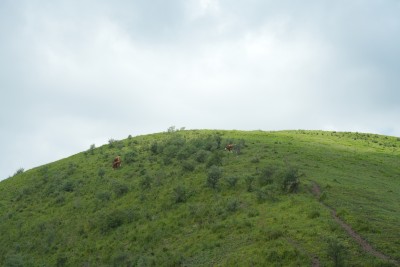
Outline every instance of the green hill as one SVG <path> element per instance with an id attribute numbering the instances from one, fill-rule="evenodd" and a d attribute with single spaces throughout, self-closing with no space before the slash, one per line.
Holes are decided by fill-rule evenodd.
<path id="1" fill-rule="evenodd" d="M 288 266 L 400 266 L 400 138 L 371 134 L 313 131 L 250 132 L 201 130 L 177 131 L 170 128 L 168 132 L 128 138 L 120 141 L 110 140 L 109 144 L 97 148 L 93 146 L 88 150 L 65 159 L 18 174 L 0 183 L 0 266 Z M 112 169 L 112 160 L 119 155 L 123 163 L 119 169 Z M 232 153 L 223 149 L 229 143 L 235 144 Z"/>

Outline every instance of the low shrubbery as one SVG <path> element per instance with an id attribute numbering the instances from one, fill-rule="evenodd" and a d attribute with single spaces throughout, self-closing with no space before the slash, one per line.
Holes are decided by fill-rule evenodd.
<path id="1" fill-rule="evenodd" d="M 214 165 L 215 166 L 211 166 L 209 170 L 208 170 L 207 183 L 206 183 L 208 187 L 215 189 L 217 188 L 219 184 L 219 180 L 221 179 L 223 172 L 222 168 L 219 167 Z"/>
<path id="2" fill-rule="evenodd" d="M 188 189 L 187 191 L 186 187 L 180 185 L 176 187 L 175 187 L 173 191 L 173 199 L 175 203 L 185 203 L 189 196 Z"/>

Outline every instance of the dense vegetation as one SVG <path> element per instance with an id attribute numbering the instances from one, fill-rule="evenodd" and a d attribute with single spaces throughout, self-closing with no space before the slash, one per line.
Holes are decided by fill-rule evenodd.
<path id="1" fill-rule="evenodd" d="M 133 137 L 120 141 L 110 139 L 108 144 L 97 148 L 93 145 L 86 151 L 56 162 L 27 171 L 18 170 L 14 176 L 0 183 L 0 266 L 199 266 L 203 265 L 242 266 L 349 266 L 395 266 L 400 259 L 400 138 L 370 134 L 313 131 L 251 132 L 234 131 L 176 130 L 172 127 L 165 133 Z M 394 260 L 386 261 L 365 252 L 332 218 L 330 208 L 336 210 L 337 214 L 375 248 Z M 111 164 L 117 154 L 122 158 L 122 167 L 113 171 Z M 312 185 L 318 185 L 321 191 L 317 198 L 312 191 Z M 223 150 L 228 142 L 236 145 L 232 152 Z"/>

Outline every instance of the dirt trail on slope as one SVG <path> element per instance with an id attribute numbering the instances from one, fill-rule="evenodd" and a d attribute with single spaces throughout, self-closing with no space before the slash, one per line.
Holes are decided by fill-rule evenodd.
<path id="1" fill-rule="evenodd" d="M 336 210 L 328 206 L 322 202 L 320 202 L 322 205 L 331 211 L 331 214 L 335 221 L 347 232 L 349 236 L 361 246 L 364 251 L 370 254 L 383 260 L 385 260 L 397 266 L 400 266 L 399 262 L 380 252 L 375 249 L 364 239 L 353 229 L 352 229 L 350 225 L 345 222 L 337 215 Z M 319 185 L 315 182 L 313 180 L 312 193 L 318 198 L 319 198 L 321 194 L 321 189 Z"/>

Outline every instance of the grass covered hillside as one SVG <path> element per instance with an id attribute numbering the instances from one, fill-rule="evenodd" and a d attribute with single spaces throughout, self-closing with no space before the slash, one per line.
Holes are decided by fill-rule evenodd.
<path id="1" fill-rule="evenodd" d="M 171 127 L 168 132 L 128 138 L 120 141 L 110 140 L 109 144 L 96 148 L 92 145 L 88 150 L 65 159 L 18 174 L 0 183 L 0 266 L 400 266 L 400 138 L 370 134 L 312 131 L 251 132 L 202 130 L 178 131 Z M 112 169 L 112 160 L 119 155 L 123 163 L 119 169 Z M 232 153 L 223 149 L 229 143 L 235 144 Z"/>

